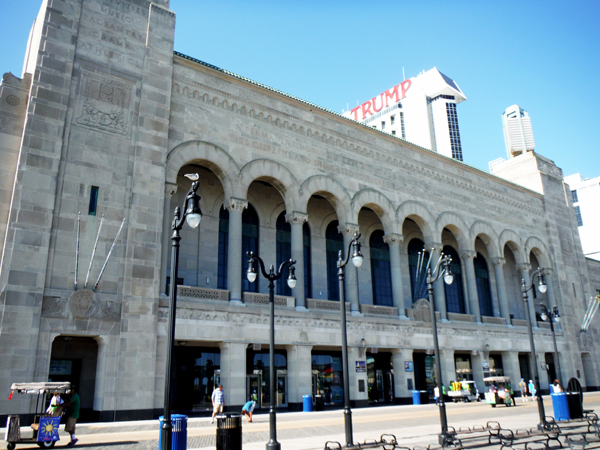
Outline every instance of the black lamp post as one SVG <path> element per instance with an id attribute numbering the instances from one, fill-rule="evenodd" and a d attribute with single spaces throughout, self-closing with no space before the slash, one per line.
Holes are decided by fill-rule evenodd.
<path id="1" fill-rule="evenodd" d="M 342 250 L 339 251 L 337 264 L 338 270 L 341 320 L 342 358 L 343 369 L 344 413 L 346 447 L 353 447 L 353 436 L 351 410 L 349 391 L 349 376 L 348 357 L 347 340 L 346 317 L 344 281 L 345 274 L 344 269 L 350 258 L 350 249 L 352 246 L 352 263 L 358 268 L 363 264 L 363 256 L 360 249 L 361 245 L 358 241 L 361 235 L 358 231 L 349 243 L 345 258 L 344 260 Z"/>
<path id="2" fill-rule="evenodd" d="M 539 268 L 531 274 L 531 284 L 527 285 L 524 279 L 522 279 L 522 295 L 525 306 L 527 318 L 529 337 L 533 361 L 533 366 L 534 382 L 537 390 L 541 392 L 537 396 L 538 410 L 540 422 L 538 425 L 538 429 L 544 429 L 546 424 L 545 417 L 545 412 L 539 381 L 539 376 L 537 364 L 537 360 L 534 342 L 530 313 L 528 303 L 528 297 L 527 292 L 534 288 L 534 279 L 536 275 L 538 278 L 538 288 L 541 293 L 545 293 L 547 290 L 543 275 L 544 269 Z"/>
<path id="3" fill-rule="evenodd" d="M 297 262 L 291 259 L 282 263 L 276 274 L 272 265 L 271 265 L 268 273 L 265 269 L 265 265 L 262 259 L 253 252 L 246 252 L 249 257 L 247 276 L 249 282 L 254 282 L 258 276 L 254 265 L 255 261 L 259 262 L 260 267 L 263 277 L 269 280 L 270 323 L 269 349 L 270 379 L 270 410 L 269 414 L 270 426 L 270 440 L 266 445 L 266 450 L 280 450 L 281 446 L 277 441 L 276 424 L 276 387 L 277 381 L 274 360 L 274 345 L 275 340 L 274 321 L 274 281 L 280 279 L 286 265 L 289 266 L 289 272 L 287 280 L 288 285 L 292 290 L 296 285 L 295 269 L 293 265 Z"/>
<path id="4" fill-rule="evenodd" d="M 185 176 L 192 181 L 192 185 L 186 195 L 183 206 L 183 217 L 179 207 L 175 208 L 171 231 L 172 252 L 171 263 L 169 315 L 168 329 L 164 399 L 164 411 L 163 424 L 161 430 L 161 450 L 171 450 L 172 446 L 171 398 L 172 371 L 173 361 L 173 352 L 175 333 L 177 290 L 177 284 L 179 252 L 181 237 L 179 233 L 186 221 L 191 228 L 197 228 L 200 223 L 202 214 L 199 205 L 200 197 L 196 193 L 199 183 L 199 174 L 186 174 Z"/>
<path id="5" fill-rule="evenodd" d="M 559 311 L 557 306 L 553 307 L 552 311 L 549 311 L 547 307 L 542 303 L 540 303 L 541 311 L 541 318 L 545 321 L 549 318 L 550 327 L 553 339 L 554 349 L 554 359 L 556 360 L 557 370 L 557 377 L 559 381 L 561 387 L 563 387 L 562 376 L 556 340 L 555 332 L 553 324 L 555 320 L 558 324 L 560 321 L 560 316 Z"/>
<path id="6" fill-rule="evenodd" d="M 445 447 L 454 445 L 455 438 L 453 434 L 448 432 L 448 427 L 446 410 L 444 398 L 441 386 L 443 386 L 437 329 L 437 325 L 434 302 L 434 290 L 433 285 L 442 275 L 445 283 L 449 285 L 453 283 L 454 277 L 450 268 L 451 257 L 443 254 L 432 272 L 431 268 L 428 268 L 426 281 L 430 307 L 434 348 L 435 365 L 436 375 L 436 384 L 440 390 L 439 405 L 441 428 L 441 433 L 439 436 L 439 444 Z"/>

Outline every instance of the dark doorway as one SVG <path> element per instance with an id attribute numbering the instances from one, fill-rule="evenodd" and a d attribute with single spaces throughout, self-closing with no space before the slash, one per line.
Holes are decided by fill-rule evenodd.
<path id="1" fill-rule="evenodd" d="M 98 346 L 96 340 L 90 337 L 58 336 L 53 340 L 48 380 L 53 382 L 60 381 L 68 381 L 75 385 L 81 402 L 80 421 L 82 422 L 98 420 L 98 412 L 93 410 L 93 405 L 96 381 L 96 371 L 98 352 Z"/>
<path id="2" fill-rule="evenodd" d="M 394 384 L 392 358 L 392 354 L 388 352 L 383 352 L 373 353 L 367 352 L 366 356 L 368 388 L 368 398 L 370 403 L 390 403 L 394 401 Z"/>
<path id="3" fill-rule="evenodd" d="M 531 375 L 529 363 L 529 355 L 527 354 L 519 354 L 519 362 L 521 377 L 522 378 L 524 379 L 526 383 L 531 379 Z"/>

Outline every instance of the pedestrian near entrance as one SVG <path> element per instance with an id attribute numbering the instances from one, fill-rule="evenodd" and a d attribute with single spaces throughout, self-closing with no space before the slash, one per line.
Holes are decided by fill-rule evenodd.
<path id="1" fill-rule="evenodd" d="M 79 440 L 75 437 L 76 423 L 79 417 L 80 411 L 80 398 L 78 395 L 74 386 L 72 386 L 71 390 L 72 394 L 70 400 L 66 403 L 67 406 L 65 431 L 70 434 L 70 441 L 66 446 L 74 446 Z"/>
<path id="2" fill-rule="evenodd" d="M 558 379 L 555 379 L 553 386 L 553 391 L 554 393 L 558 393 L 562 392 L 562 387 L 561 389 L 560 383 Z"/>
<path id="3" fill-rule="evenodd" d="M 532 398 L 532 400 L 536 400 L 537 398 L 536 394 L 537 392 L 535 385 L 532 380 L 529 380 L 528 388 Z"/>
<path id="4" fill-rule="evenodd" d="M 225 399 L 222 385 L 219 385 L 213 392 L 211 396 L 213 407 L 213 412 L 211 420 L 211 423 L 214 423 L 214 419 L 217 413 L 222 413 L 225 402 Z"/>
<path id="5" fill-rule="evenodd" d="M 46 413 L 54 417 L 62 416 L 64 402 L 61 398 L 59 394 L 60 393 L 54 393 L 49 406 L 46 411 Z"/>
<path id="6" fill-rule="evenodd" d="M 434 396 L 436 405 L 439 405 L 440 399 L 440 391 L 438 386 L 436 385 L 434 388 Z"/>
<path id="7" fill-rule="evenodd" d="M 241 410 L 242 415 L 246 415 L 248 418 L 248 423 L 252 422 L 252 418 L 253 412 L 255 406 L 255 402 L 252 400 L 250 400 L 243 405 L 242 412 Z"/>
<path id="8" fill-rule="evenodd" d="M 521 393 L 522 402 L 526 402 L 528 400 L 527 397 L 527 385 L 524 380 L 524 378 L 521 378 L 521 380 L 519 384 L 519 388 Z"/>

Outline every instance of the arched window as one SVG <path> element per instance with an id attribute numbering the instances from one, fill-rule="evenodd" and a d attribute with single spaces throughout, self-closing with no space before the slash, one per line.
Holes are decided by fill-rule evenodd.
<path id="1" fill-rule="evenodd" d="M 218 270 L 217 289 L 227 289 L 228 252 L 228 242 L 229 220 L 229 212 L 225 207 L 221 207 L 219 218 L 219 231 L 218 254 Z"/>
<path id="2" fill-rule="evenodd" d="M 312 270 L 311 261 L 311 238 L 309 225 L 305 222 L 303 225 L 303 233 L 304 267 L 304 278 L 305 294 L 305 298 L 312 298 L 312 279 L 311 268 Z"/>
<path id="3" fill-rule="evenodd" d="M 480 312 L 481 316 L 493 316 L 493 311 L 491 294 L 489 277 L 488 266 L 483 256 L 479 252 L 474 260 L 474 266 L 478 296 L 479 300 Z"/>
<path id="4" fill-rule="evenodd" d="M 291 226 L 285 219 L 286 211 L 283 211 L 278 217 L 276 223 L 276 258 L 277 262 L 276 271 L 282 263 L 291 259 Z M 287 283 L 288 272 L 285 268 L 282 276 L 276 283 L 276 291 L 277 295 L 291 296 L 292 292 Z"/>
<path id="5" fill-rule="evenodd" d="M 412 299 L 413 304 L 419 299 L 427 297 L 426 274 L 426 270 L 429 257 L 429 252 L 425 252 L 424 256 L 422 255 L 424 248 L 424 244 L 422 240 L 418 239 L 412 239 L 409 244 L 408 248 L 408 252 L 410 276 Z"/>
<path id="6" fill-rule="evenodd" d="M 248 260 L 247 252 L 252 251 L 258 254 L 258 249 L 259 225 L 258 216 L 254 208 L 248 203 L 248 208 L 243 211 L 242 216 L 242 290 L 244 292 L 258 292 L 258 283 L 257 281 L 250 283 L 247 278 Z"/>
<path id="7" fill-rule="evenodd" d="M 456 251 L 451 246 L 444 246 L 443 251 L 445 255 L 449 255 L 452 259 L 450 266 L 452 272 L 454 276 L 453 282 L 450 286 L 444 283 L 447 311 L 448 312 L 465 314 L 465 306 L 462 280 L 460 259 Z"/>
<path id="8" fill-rule="evenodd" d="M 393 306 L 391 278 L 389 246 L 383 240 L 384 232 L 381 230 L 376 230 L 371 235 L 369 243 L 370 247 L 371 267 L 373 298 L 374 305 L 385 306 Z"/>
<path id="9" fill-rule="evenodd" d="M 338 252 L 343 249 L 343 237 L 338 230 L 338 221 L 334 219 L 328 226 L 326 230 L 326 246 L 327 268 L 328 299 L 339 301 L 339 281 L 337 271 Z"/>

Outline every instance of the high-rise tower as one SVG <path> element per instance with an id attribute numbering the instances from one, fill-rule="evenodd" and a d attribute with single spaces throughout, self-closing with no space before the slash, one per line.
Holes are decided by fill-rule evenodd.
<path id="1" fill-rule="evenodd" d="M 532 151 L 536 148 L 531 124 L 531 120 L 527 112 L 517 105 L 512 105 L 506 109 L 502 115 L 505 143 L 508 157 L 511 158 L 519 155 L 526 151 Z"/>

